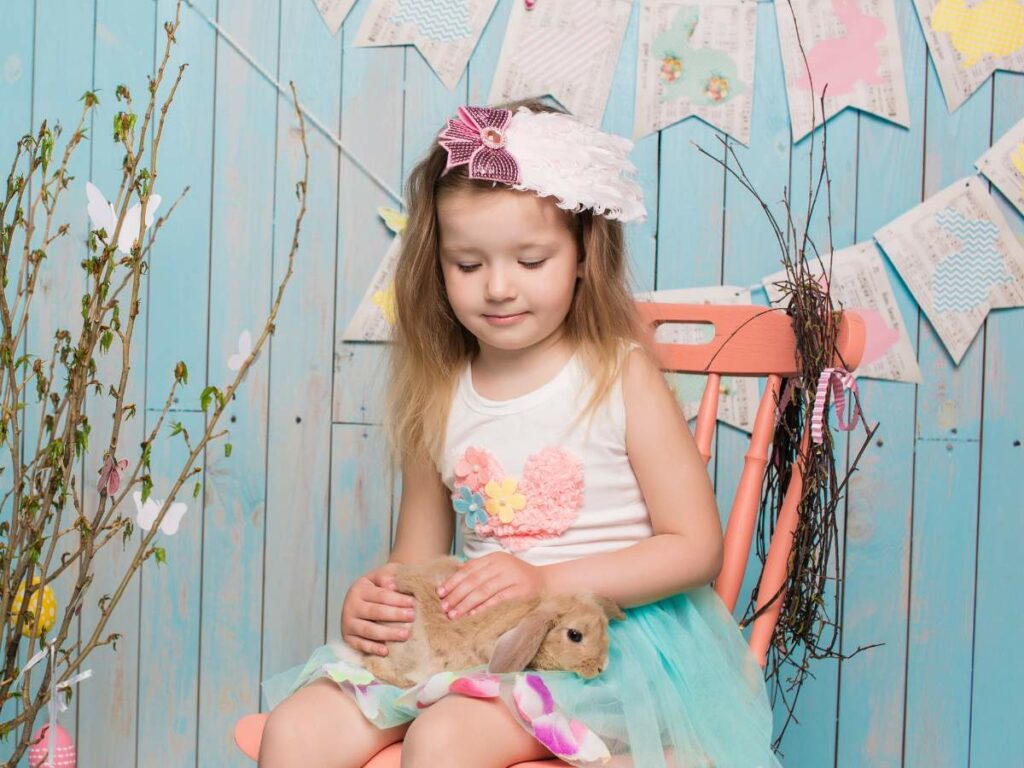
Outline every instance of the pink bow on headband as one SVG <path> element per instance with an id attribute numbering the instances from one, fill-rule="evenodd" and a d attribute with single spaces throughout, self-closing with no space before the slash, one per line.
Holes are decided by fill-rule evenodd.
<path id="1" fill-rule="evenodd" d="M 469 164 L 469 178 L 496 181 L 515 185 L 520 179 L 518 163 L 505 147 L 505 130 L 512 117 L 510 110 L 464 106 L 457 109 L 459 118 L 455 120 L 448 120 L 445 128 L 438 137 L 438 143 L 449 153 L 445 173 L 453 167 Z"/>
<path id="2" fill-rule="evenodd" d="M 824 422 L 826 414 L 826 401 L 829 388 L 832 392 L 832 403 L 838 419 L 839 429 L 843 431 L 850 431 L 855 428 L 862 416 L 859 406 L 855 399 L 850 423 L 845 423 L 845 390 L 849 389 L 855 396 L 857 392 L 856 380 L 853 375 L 843 368 L 826 368 L 819 376 L 813 409 L 811 428 L 813 442 L 820 445 L 823 441 Z"/>

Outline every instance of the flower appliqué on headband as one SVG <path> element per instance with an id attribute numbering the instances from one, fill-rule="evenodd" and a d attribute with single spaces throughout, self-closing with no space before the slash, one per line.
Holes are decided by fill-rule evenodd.
<path id="1" fill-rule="evenodd" d="M 580 460 L 561 447 L 547 446 L 526 459 L 520 478 L 507 475 L 495 457 L 483 448 L 469 446 L 455 462 L 452 501 L 454 509 L 465 518 L 467 526 L 479 536 L 496 538 L 505 549 L 515 552 L 525 550 L 543 540 L 561 535 L 576 520 L 583 501 L 583 466 Z M 478 508 L 481 501 L 483 505 L 483 512 Z"/>
<path id="2" fill-rule="evenodd" d="M 448 120 L 445 129 L 439 134 L 438 143 L 449 153 L 445 173 L 455 166 L 468 165 L 469 177 L 473 179 L 482 179 L 512 184 L 520 183 L 520 171 L 518 163 L 505 146 L 505 131 L 512 117 L 511 111 L 503 109 L 492 109 L 469 106 L 458 106 L 458 119 Z"/>

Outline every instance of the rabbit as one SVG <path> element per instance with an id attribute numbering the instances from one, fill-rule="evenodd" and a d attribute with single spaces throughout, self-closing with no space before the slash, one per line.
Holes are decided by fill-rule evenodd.
<path id="1" fill-rule="evenodd" d="M 451 620 L 442 611 L 436 587 L 459 568 L 460 562 L 452 557 L 442 557 L 421 564 L 401 566 L 396 572 L 396 586 L 399 591 L 414 595 L 418 609 L 407 641 L 387 643 L 388 656 L 362 655 L 363 666 L 379 680 L 404 688 L 411 687 L 442 671 L 463 669 L 486 664 L 490 673 L 521 671 L 526 668 L 572 671 L 587 679 L 596 676 L 606 667 L 608 658 L 608 620 L 625 618 L 619 606 L 607 598 L 589 594 L 576 596 L 548 594 L 534 597 L 511 598 L 475 614 Z"/>

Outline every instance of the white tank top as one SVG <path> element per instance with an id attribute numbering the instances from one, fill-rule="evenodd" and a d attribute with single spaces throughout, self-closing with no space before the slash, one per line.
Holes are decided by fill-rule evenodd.
<path id="1" fill-rule="evenodd" d="M 501 401 L 486 399 L 474 390 L 468 364 L 461 375 L 452 402 L 441 469 L 443 480 L 452 492 L 453 506 L 464 537 L 464 554 L 471 559 L 504 549 L 535 565 L 545 565 L 622 548 L 653 535 L 649 515 L 625 449 L 625 411 L 620 380 L 616 381 L 608 397 L 593 416 L 574 421 L 589 400 L 590 378 L 577 353 L 552 380 L 523 396 Z"/>

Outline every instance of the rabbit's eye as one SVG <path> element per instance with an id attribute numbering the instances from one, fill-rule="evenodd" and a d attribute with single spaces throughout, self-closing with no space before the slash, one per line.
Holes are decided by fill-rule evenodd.
<path id="1" fill-rule="evenodd" d="M 568 629 L 567 632 L 567 636 L 570 641 L 574 643 L 579 643 L 582 641 L 583 637 L 582 633 L 575 629 Z"/>

